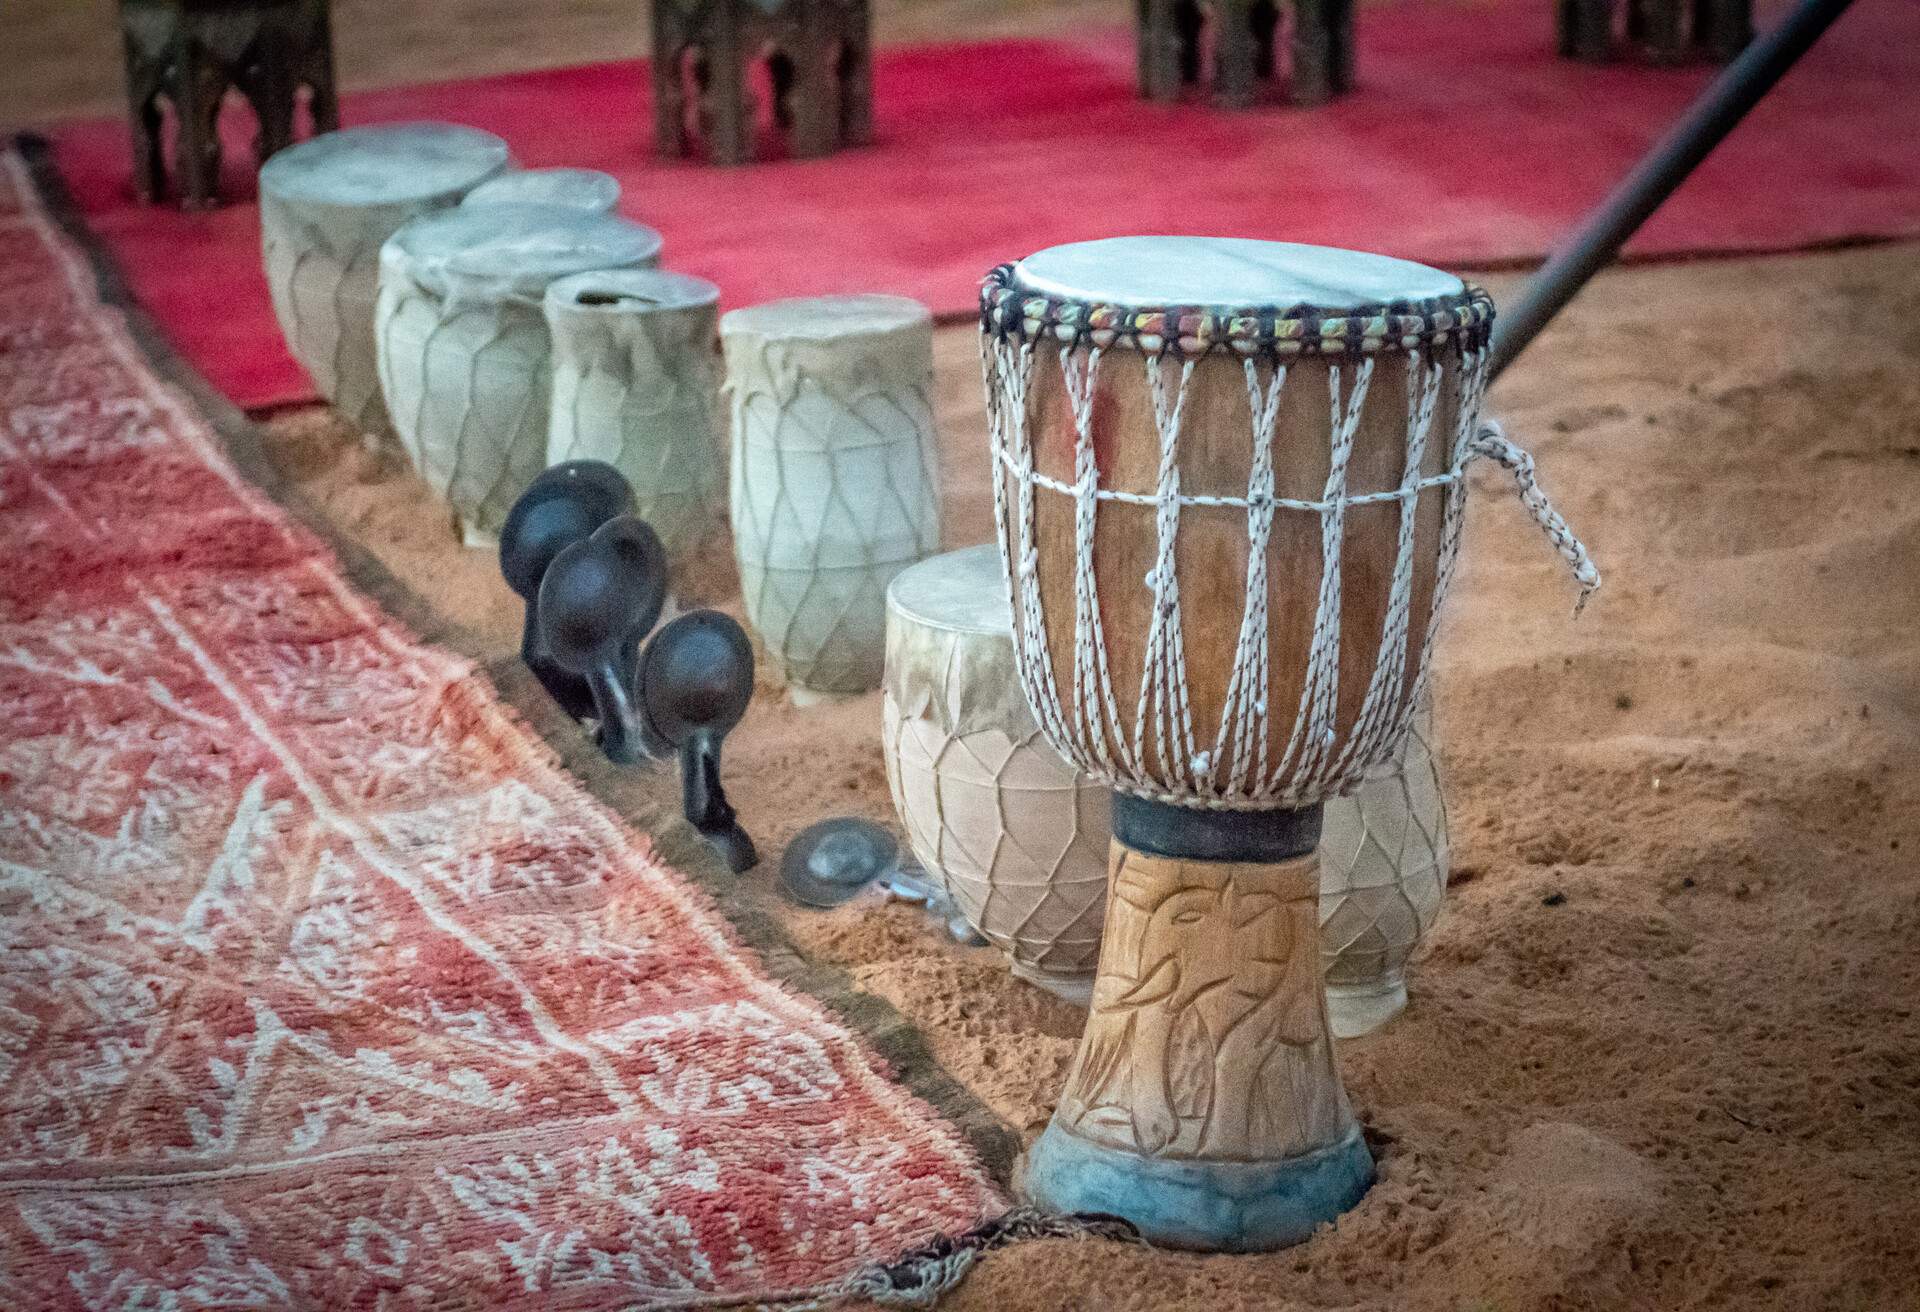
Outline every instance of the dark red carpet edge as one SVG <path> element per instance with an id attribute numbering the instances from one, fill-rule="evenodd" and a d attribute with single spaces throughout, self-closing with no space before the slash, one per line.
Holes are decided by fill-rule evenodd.
<path id="1" fill-rule="evenodd" d="M 1218 112 L 1201 105 L 1153 106 L 1135 99 L 1130 33 L 905 48 L 881 54 L 876 72 L 876 144 L 824 160 L 720 169 L 652 157 L 646 67 L 629 62 L 371 92 L 346 99 L 348 123 L 430 118 L 467 122 L 502 134 L 525 165 L 577 164 L 613 171 L 627 188 L 622 210 L 664 232 L 666 264 L 717 281 L 730 307 L 790 295 L 879 290 L 917 297 L 947 316 L 970 311 L 980 276 L 994 264 L 1056 242 L 1124 233 L 1214 233 L 1349 245 L 1464 268 L 1538 259 L 1654 141 L 1710 76 L 1710 70 L 1578 65 L 1552 57 L 1552 5 L 1542 0 L 1428 0 L 1363 6 L 1359 24 L 1359 90 L 1330 107 Z M 1920 234 L 1920 3 L 1872 0 L 1855 6 L 1649 224 L 1629 250 L 1639 257 L 1771 251 Z M 280 343 L 259 265 L 257 216 L 244 166 L 249 127 L 235 114 L 229 124 L 232 205 L 194 215 L 133 202 L 125 126 L 116 120 L 68 123 L 52 130 L 57 162 L 85 218 L 178 349 L 236 404 L 258 409 L 312 398 L 311 386 Z"/>

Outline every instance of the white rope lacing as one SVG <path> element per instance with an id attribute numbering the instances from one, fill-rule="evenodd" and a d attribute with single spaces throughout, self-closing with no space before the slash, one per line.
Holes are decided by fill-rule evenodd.
<path id="1" fill-rule="evenodd" d="M 1247 491 L 1239 496 L 1187 493 L 1180 486 L 1179 448 L 1194 360 L 1148 356 L 1145 368 L 1160 448 L 1152 493 L 1102 488 L 1093 419 L 1102 348 L 1065 345 L 1058 354 L 1075 438 L 1071 483 L 1036 471 L 1028 398 L 1037 356 L 1032 342 L 988 334 L 983 354 L 998 533 L 1007 574 L 1019 675 L 1043 734 L 1085 772 L 1120 790 L 1192 806 L 1247 809 L 1306 805 L 1352 788 L 1398 747 L 1425 683 L 1441 606 L 1456 569 L 1469 463 L 1489 458 L 1511 472 L 1523 504 L 1570 568 L 1580 589 L 1577 612 L 1601 581 L 1589 555 L 1539 488 L 1532 457 L 1479 415 L 1488 379 L 1487 350 L 1468 349 L 1452 370 L 1433 354 L 1413 350 L 1407 362 L 1405 460 L 1396 487 L 1359 493 L 1348 490 L 1349 467 L 1378 357 L 1329 365 L 1329 470 L 1319 498 L 1277 497 L 1272 449 L 1289 367 L 1243 360 L 1253 449 Z M 1218 725 L 1196 725 L 1190 694 L 1175 549 L 1182 515 L 1191 506 L 1243 510 L 1249 535 L 1244 604 Z M 1153 594 L 1140 684 L 1126 720 L 1108 655 L 1094 556 L 1099 507 L 1114 502 L 1154 508 L 1156 550 L 1143 584 Z M 1277 761 L 1270 687 L 1269 557 L 1275 516 L 1283 511 L 1319 517 L 1322 565 L 1302 687 Z M 1358 714 L 1343 736 L 1339 730 L 1344 539 L 1351 507 L 1397 504 L 1398 530 L 1380 641 Z M 1074 554 L 1071 702 L 1063 704 L 1055 678 L 1038 572 L 1036 492 L 1073 498 Z M 1417 500 L 1432 490 L 1446 497 L 1425 625 L 1416 636 L 1412 624 L 1418 582 Z M 1442 472 L 1423 475 L 1443 389 L 1451 378 L 1454 419 Z"/>

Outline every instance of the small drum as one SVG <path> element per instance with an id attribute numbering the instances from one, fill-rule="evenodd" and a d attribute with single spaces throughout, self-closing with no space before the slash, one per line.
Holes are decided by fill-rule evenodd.
<path id="1" fill-rule="evenodd" d="M 1014 665 L 1011 618 L 997 549 L 990 543 L 934 557 L 898 573 L 888 589 L 887 652 L 883 708 L 884 753 L 893 797 L 913 851 L 975 930 L 1011 956 L 1013 974 L 1084 1005 L 1090 995 L 1105 908 L 1110 804 L 1108 790 L 1075 770 L 1041 737 L 1021 693 Z"/>
<path id="2" fill-rule="evenodd" d="M 1412 952 L 1438 917 L 1449 872 L 1447 817 L 1434 751 L 1431 706 L 1422 702 L 1397 758 L 1371 772 L 1352 794 L 1327 801 L 1319 850 L 1322 959 L 1331 1027 L 1336 1037 L 1349 1038 L 1368 1033 L 1400 1013 L 1407 1003 L 1405 971 Z"/>
<path id="3" fill-rule="evenodd" d="M 993 272 L 983 288 L 983 324 L 998 529 L 1008 573 L 1020 677 L 1039 726 L 1066 758 L 1116 789 L 1109 906 L 1087 1031 L 1050 1125 L 1022 1165 L 1022 1190 L 1056 1210 L 1123 1214 L 1156 1243 L 1254 1250 L 1298 1242 L 1363 1195 L 1373 1168 L 1335 1067 L 1319 972 L 1317 841 L 1322 801 L 1356 784 L 1397 750 L 1417 695 L 1458 535 L 1465 461 L 1477 426 L 1492 305 L 1483 292 L 1436 270 L 1379 256 L 1286 244 L 1214 239 L 1129 238 L 1057 247 Z"/>
<path id="4" fill-rule="evenodd" d="M 618 179 L 603 171 L 579 168 L 545 168 L 510 171 L 483 183 L 468 193 L 460 204 L 467 206 L 502 204 L 548 204 L 580 209 L 595 213 L 613 213 L 622 194 Z"/>
<path id="5" fill-rule="evenodd" d="M 411 218 L 457 204 L 471 189 L 500 173 L 511 161 L 506 143 L 492 134 L 454 124 L 408 123 L 357 128 L 325 134 L 275 154 L 260 170 L 259 187 L 264 263 L 274 310 L 289 348 L 324 397 L 375 446 L 390 439 L 390 428 L 378 381 L 374 321 L 380 247 Z"/>
<path id="6" fill-rule="evenodd" d="M 378 356 L 383 389 L 402 443 L 420 475 L 453 506 L 468 546 L 491 546 L 513 503 L 547 464 L 552 343 L 543 312 L 546 287 L 556 279 L 575 273 L 652 265 L 662 244 L 658 233 L 626 220 L 564 207 L 503 204 L 457 209 L 408 224 L 382 250 L 380 294 L 376 316 Z"/>
<path id="7" fill-rule="evenodd" d="M 717 497 L 723 466 L 718 398 L 720 363 L 716 347 L 719 289 L 706 280 L 652 269 L 627 269 L 575 275 L 555 282 L 546 290 L 545 315 L 554 342 L 553 387 L 547 454 L 549 464 L 593 458 L 617 467 L 635 489 L 635 513 L 650 523 L 675 559 L 705 535 Z"/>
<path id="8" fill-rule="evenodd" d="M 720 323 L 731 402 L 732 454 L 730 512 L 746 612 L 797 701 L 869 691 L 880 684 L 883 666 L 887 586 L 898 571 L 938 550 L 940 532 L 932 393 L 932 321 L 926 306 L 905 298 L 871 295 L 787 300 L 730 312 Z"/>

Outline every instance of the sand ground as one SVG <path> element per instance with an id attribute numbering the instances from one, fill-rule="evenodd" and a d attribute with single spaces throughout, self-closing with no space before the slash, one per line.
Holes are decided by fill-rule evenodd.
<path id="1" fill-rule="evenodd" d="M 1548 485 L 1607 573 L 1606 588 L 1578 621 L 1562 569 L 1493 471 L 1477 474 L 1463 573 L 1438 658 L 1439 724 L 1457 860 L 1447 911 L 1415 969 L 1410 1009 L 1382 1032 L 1341 1046 L 1342 1067 L 1381 1164 L 1381 1182 L 1358 1209 L 1309 1245 L 1267 1258 L 1198 1257 L 1056 1243 L 994 1255 L 954 1300 L 955 1308 L 1835 1308 L 1920 1307 L 1920 955 L 1920 781 L 1911 758 L 1920 734 L 1920 250 L 1890 248 L 1616 271 L 1595 284 L 1494 392 L 1492 407 L 1539 456 Z M 1079 1013 L 1011 978 L 992 949 L 956 949 L 916 911 L 871 900 L 830 914 L 783 912 L 802 949 L 845 969 L 923 1028 L 941 1062 L 1027 1137 L 1044 1125 L 1079 1029 Z M 520 610 L 487 556 L 454 546 L 444 509 L 407 473 L 371 459 L 324 410 L 273 419 L 270 450 L 305 492 L 494 658 L 512 652 Z M 841 812 L 892 821 L 879 749 L 879 695 L 799 711 L 769 675 L 727 749 L 730 793 L 768 854 L 813 819 Z M 950 328 L 935 347 L 949 547 L 991 535 L 974 334 Z M 684 596 L 740 612 L 719 524 L 713 553 L 679 583 Z"/>
<path id="2" fill-rule="evenodd" d="M 1207 1257 L 1056 1241 L 992 1255 L 950 1303 L 956 1310 L 1366 1308 L 1488 1312 L 1543 1308 L 1920 1308 L 1920 769 L 1920 246 L 1899 247 L 1614 271 L 1599 279 L 1494 391 L 1491 407 L 1540 458 L 1544 480 L 1607 574 L 1607 588 L 1576 622 L 1562 569 L 1493 473 L 1477 474 L 1463 572 L 1437 660 L 1441 748 L 1453 817 L 1456 870 L 1444 917 L 1415 965 L 1410 1009 L 1378 1034 L 1340 1045 L 1341 1065 L 1381 1167 L 1380 1183 L 1354 1212 L 1304 1246 L 1268 1257 Z M 829 914 L 782 912 L 803 951 L 840 966 L 923 1028 L 938 1058 L 999 1116 L 1030 1138 L 1045 1122 L 1081 1024 L 1075 1010 L 1012 979 L 992 949 L 958 949 L 913 909 L 869 900 Z M 372 458 L 324 410 L 278 415 L 267 426 L 271 456 L 326 515 L 439 610 L 474 656 L 509 657 L 520 611 L 487 557 L 456 546 L 443 508 L 404 470 Z M 801 712 L 769 676 L 727 748 L 729 792 L 769 855 L 813 818 L 842 812 L 892 820 L 879 751 L 877 695 Z M 434 67 L 445 75 L 623 53 L 635 6 L 587 0 L 539 7 L 468 0 L 338 0 L 350 84 L 404 77 L 427 35 L 456 49 Z M 0 15 L 0 48 L 35 60 L 25 101 L 46 114 L 116 97 L 117 66 L 98 38 L 105 1 L 13 0 Z M 949 547 L 989 538 L 984 430 L 973 333 L 950 328 L 935 346 Z M 684 598 L 739 610 L 719 519 L 712 550 L 677 582 Z M 883 31 L 966 32 L 984 5 L 883 6 Z"/>

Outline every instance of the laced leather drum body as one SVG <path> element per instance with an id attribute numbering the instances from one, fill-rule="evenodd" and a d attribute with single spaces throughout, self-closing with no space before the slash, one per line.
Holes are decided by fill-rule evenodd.
<path id="1" fill-rule="evenodd" d="M 1384 257 L 1278 243 L 1210 239 L 1126 238 L 1058 247 L 992 272 L 983 288 L 983 335 L 998 528 L 1011 598 L 1018 674 L 1038 725 L 1063 756 L 1116 790 L 1108 911 L 1087 1030 L 1049 1127 L 1022 1164 L 1021 1190 L 1053 1209 L 1123 1214 L 1156 1243 L 1251 1250 L 1297 1242 L 1362 1196 L 1373 1170 L 1335 1066 L 1319 969 L 1317 841 L 1322 804 L 1394 757 L 1421 691 L 1435 626 L 1460 539 L 1466 462 L 1475 454 L 1493 307 L 1483 292 L 1437 270 Z"/>
<path id="2" fill-rule="evenodd" d="M 381 385 L 401 444 L 423 479 L 451 504 L 468 546 L 491 546 L 516 499 L 546 466 L 552 384 L 552 337 L 543 311 L 547 286 L 568 274 L 652 266 L 662 245 L 658 232 L 620 218 L 564 206 L 504 203 L 452 209 L 411 222 L 384 245 L 375 322 Z"/>
<path id="3" fill-rule="evenodd" d="M 322 395 L 376 447 L 393 439 L 378 377 L 374 321 L 381 247 L 411 219 L 453 207 L 470 191 L 508 168 L 512 157 L 504 140 L 478 129 L 447 123 L 398 123 L 328 132 L 278 153 L 262 167 L 259 183 L 264 267 L 276 317 L 290 349 Z"/>

